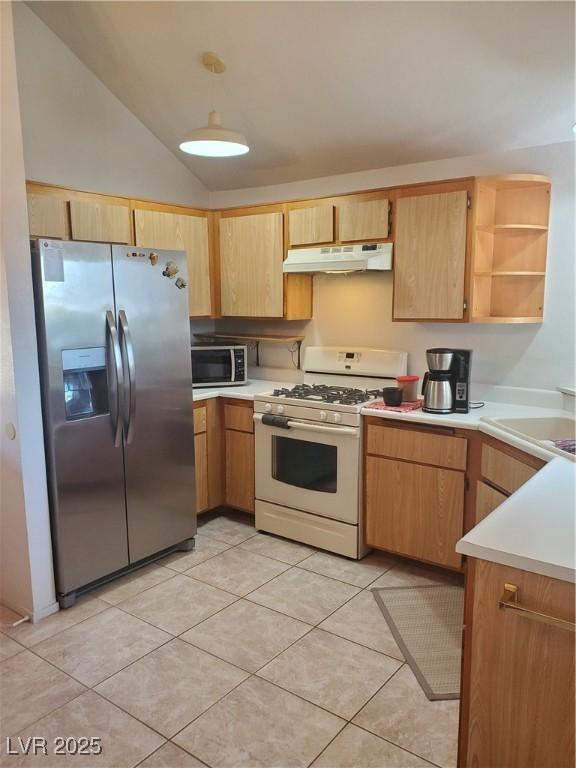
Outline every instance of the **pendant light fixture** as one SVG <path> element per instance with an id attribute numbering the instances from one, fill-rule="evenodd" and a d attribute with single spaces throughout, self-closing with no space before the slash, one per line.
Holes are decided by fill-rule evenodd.
<path id="1" fill-rule="evenodd" d="M 187 154 L 206 157 L 227 157 L 243 155 L 250 151 L 246 138 L 240 133 L 222 127 L 218 111 L 213 110 L 209 113 L 207 126 L 196 129 L 187 134 L 178 147 Z M 225 65 L 215 53 L 207 52 L 202 57 L 203 65 L 213 74 L 220 74 L 225 71 Z"/>

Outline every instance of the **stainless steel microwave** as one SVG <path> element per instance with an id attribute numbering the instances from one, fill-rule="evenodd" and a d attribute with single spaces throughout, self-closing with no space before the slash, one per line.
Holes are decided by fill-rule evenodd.
<path id="1" fill-rule="evenodd" d="M 247 380 L 247 347 L 239 345 L 220 345 L 198 344 L 191 347 L 191 354 L 193 387 L 229 386 L 246 384 Z"/>

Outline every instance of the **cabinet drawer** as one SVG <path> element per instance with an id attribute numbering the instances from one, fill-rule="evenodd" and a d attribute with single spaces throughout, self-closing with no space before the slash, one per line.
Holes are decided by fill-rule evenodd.
<path id="1" fill-rule="evenodd" d="M 485 444 L 482 448 L 481 472 L 483 477 L 509 494 L 513 493 L 533 476 L 538 471 L 532 467 L 491 446 Z"/>
<path id="2" fill-rule="evenodd" d="M 488 485 L 482 481 L 477 481 L 475 515 L 475 525 L 488 515 L 509 497 Z"/>
<path id="3" fill-rule="evenodd" d="M 253 408 L 249 407 L 225 404 L 224 409 L 224 422 L 225 428 L 245 432 L 254 432 L 253 417 Z"/>
<path id="4" fill-rule="evenodd" d="M 207 424 L 207 414 L 205 405 L 203 406 L 194 408 L 193 412 L 194 428 L 194 434 L 206 432 Z"/>
<path id="5" fill-rule="evenodd" d="M 411 430 L 369 425 L 367 433 L 367 453 L 373 454 L 461 470 L 466 469 L 467 442 L 465 438 L 441 435 Z"/>
<path id="6" fill-rule="evenodd" d="M 457 471 L 368 456 L 366 460 L 366 540 L 368 545 L 440 565 L 459 569 L 462 557 L 455 551 L 456 542 L 462 537 L 463 525 L 464 493 L 464 473 Z"/>

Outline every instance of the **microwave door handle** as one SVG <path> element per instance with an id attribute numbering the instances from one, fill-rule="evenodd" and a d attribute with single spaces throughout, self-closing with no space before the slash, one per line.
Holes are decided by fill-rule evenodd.
<path id="1" fill-rule="evenodd" d="M 126 357 L 128 376 L 128 418 L 125 425 L 126 429 L 126 436 L 125 441 L 128 446 L 133 440 L 136 410 L 136 385 L 135 370 L 134 351 L 130 331 L 126 314 L 124 310 L 120 310 L 118 315 L 121 332 L 121 349 L 126 352 Z"/>
<path id="2" fill-rule="evenodd" d="M 110 411 L 114 440 L 114 447 L 120 447 L 121 443 L 122 427 L 122 422 L 121 417 L 123 405 L 123 396 L 124 386 L 122 360 L 120 345 L 113 312 L 109 310 L 106 313 L 106 343 L 107 367 L 109 371 L 112 366 L 114 375 L 108 377 L 108 395 L 110 407 Z M 114 402 L 115 408 L 111 407 Z"/>
<path id="3" fill-rule="evenodd" d="M 230 349 L 231 361 L 231 376 L 230 380 L 231 382 L 235 382 L 235 356 L 234 349 Z"/>

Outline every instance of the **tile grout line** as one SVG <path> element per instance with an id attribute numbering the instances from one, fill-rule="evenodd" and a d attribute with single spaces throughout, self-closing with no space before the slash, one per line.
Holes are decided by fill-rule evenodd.
<path id="1" fill-rule="evenodd" d="M 54 713 L 88 691 L 92 691 L 106 701 L 117 707 L 131 717 L 156 733 L 165 740 L 156 750 L 145 757 L 142 762 L 168 743 L 172 743 L 181 748 L 180 745 L 176 745 L 172 740 L 178 736 L 181 732 L 205 714 L 214 706 L 224 699 L 241 685 L 254 677 L 261 681 L 267 682 L 282 691 L 298 698 L 302 701 L 342 720 L 345 723 L 334 737 L 315 757 L 312 762 L 318 758 L 337 737 L 348 724 L 352 724 L 377 738 L 381 739 L 406 752 L 426 761 L 431 765 L 435 764 L 395 743 L 376 734 L 367 729 L 352 722 L 353 718 L 357 716 L 364 708 L 390 681 L 405 664 L 405 663 L 380 651 L 368 647 L 347 638 L 343 638 L 335 633 L 320 627 L 321 622 L 322 623 L 352 600 L 363 591 L 369 591 L 369 587 L 385 573 L 394 568 L 391 566 L 376 577 L 364 587 L 360 587 L 330 576 L 303 568 L 299 565 L 305 560 L 313 556 L 314 552 L 313 553 L 297 563 L 287 563 L 283 560 L 258 553 L 252 553 L 283 564 L 288 567 L 280 574 L 277 574 L 268 580 L 252 590 L 245 595 L 239 596 L 226 590 L 220 590 L 236 598 L 232 603 L 220 609 L 210 616 L 195 624 L 176 635 L 166 632 L 172 636 L 156 647 L 137 659 L 116 671 L 102 680 L 92 685 L 87 685 L 73 676 L 62 670 L 57 666 L 34 651 L 34 646 L 28 647 L 22 645 L 22 650 L 28 650 L 34 655 L 60 672 L 83 686 L 84 690 L 79 693 L 67 702 L 51 710 L 43 715 L 37 722 Z M 188 643 L 193 647 L 208 654 L 219 661 L 229 664 L 247 675 L 244 679 L 214 702 L 205 710 L 194 718 L 171 737 L 167 737 L 148 724 L 140 720 L 131 713 L 121 707 L 94 689 L 99 685 L 103 683 L 161 648 L 175 639 L 181 639 L 181 636 L 190 630 L 202 624 L 243 599 L 247 599 L 250 602 L 266 609 L 274 611 L 279 614 L 306 624 L 309 628 L 306 632 L 276 654 L 255 671 L 253 672 L 244 669 L 238 665 L 220 657 L 213 653 L 197 646 L 192 643 Z M 264 667 L 271 663 L 295 644 L 310 634 L 315 628 L 324 631 L 341 639 L 380 654 L 399 663 L 400 665 L 385 682 L 378 689 L 358 710 L 351 718 L 347 719 L 334 713 L 322 706 L 309 701 L 303 697 L 288 690 L 277 684 L 262 677 L 258 674 Z M 293 568 L 299 568 L 299 570 L 321 576 L 352 587 L 355 587 L 358 591 L 336 608 L 317 622 L 313 624 L 270 607 L 249 600 L 249 595 L 256 591 L 280 576 L 284 573 L 288 573 Z M 106 604 L 106 608 L 76 623 L 57 632 L 45 640 L 47 640 L 83 623 L 88 620 L 97 616 L 110 608 L 116 608 L 125 614 L 129 615 L 142 621 L 157 630 L 161 628 L 139 617 L 120 607 L 121 602 L 117 604 L 113 604 L 107 603 L 104 599 L 93 596 Z M 200 580 L 188 575 L 185 571 L 176 571 L 168 566 L 162 566 L 161 561 L 155 561 L 156 567 L 164 567 L 173 571 L 173 575 L 156 584 L 142 590 L 131 597 L 142 594 L 152 588 L 168 582 L 177 575 L 184 575 L 199 583 L 206 584 L 217 589 L 221 588 Z M 229 543 L 198 531 L 202 535 L 220 542 L 227 545 L 228 548 L 219 553 L 213 554 L 201 562 L 207 562 L 217 556 L 235 548 L 241 548 L 241 545 L 253 538 L 258 532 L 251 535 L 236 544 Z M 28 728 L 35 724 L 34 723 L 24 726 Z M 191 566 L 191 568 L 185 570 L 192 570 L 195 566 Z M 189 754 L 194 754 L 183 748 Z M 243 551 L 250 552 L 250 550 L 241 550 Z M 13 640 L 20 645 L 17 640 Z M 42 641 L 34 645 L 39 645 Z M 15 656 L 22 652 L 19 651 Z M 189 642 L 185 640 L 181 642 Z M 200 759 L 193 755 L 196 759 Z"/>
<path id="2" fill-rule="evenodd" d="M 363 705 L 349 722 L 374 736 L 375 736 L 413 755 L 430 763 L 438 768 L 443 768 L 438 766 L 420 755 L 387 738 L 383 737 L 366 727 L 354 722 L 353 721 L 363 709 L 365 709 L 369 704 L 391 681 L 404 667 L 408 666 L 407 662 L 403 662 L 392 674 L 386 681 Z"/>
<path id="3" fill-rule="evenodd" d="M 200 763 L 207 768 L 213 768 L 213 767 L 201 760 L 191 753 L 184 750 L 169 739 L 165 741 L 165 742 L 135 765 L 131 768 L 140 768 L 145 762 L 147 760 L 155 755 L 167 745 L 173 745 L 176 749 L 180 749 L 186 753 L 186 755 L 190 755 Z"/>
<path id="4" fill-rule="evenodd" d="M 351 722 L 350 724 L 371 735 L 421 760 L 428 764 L 434 768 L 446 768 L 446 766 L 442 766 L 439 764 L 435 763 L 403 746 L 392 741 L 388 738 L 382 736 L 371 731 L 367 728 L 357 723 Z"/>

